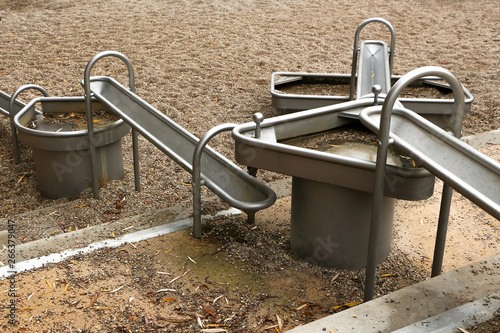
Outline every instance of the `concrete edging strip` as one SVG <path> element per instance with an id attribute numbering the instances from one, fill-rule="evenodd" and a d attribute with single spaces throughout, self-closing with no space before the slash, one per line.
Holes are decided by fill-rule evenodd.
<path id="1" fill-rule="evenodd" d="M 128 243 L 133 243 L 181 230 L 186 229 L 192 226 L 192 218 L 186 218 L 180 220 L 151 228 L 142 230 L 124 235 L 115 239 L 109 239 L 93 243 L 83 248 L 65 250 L 58 253 L 54 253 L 37 258 L 26 260 L 15 264 L 13 268 L 8 266 L 0 267 L 0 278 L 4 278 L 17 273 L 33 269 L 42 267 L 47 264 L 60 262 L 74 255 L 90 253 L 101 248 L 109 248 L 118 247 Z M 232 208 L 227 210 L 221 211 L 214 215 L 207 215 L 203 216 L 203 220 L 211 219 L 220 216 L 228 216 L 241 214 L 240 210 Z"/>

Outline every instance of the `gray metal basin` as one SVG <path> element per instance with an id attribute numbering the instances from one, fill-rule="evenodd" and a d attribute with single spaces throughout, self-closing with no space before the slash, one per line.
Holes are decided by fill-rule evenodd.
<path id="1" fill-rule="evenodd" d="M 317 265 L 342 269 L 356 269 L 365 267 L 367 262 L 368 244 L 376 164 L 370 160 L 299 147 L 280 142 L 284 140 L 331 130 L 359 122 L 355 119 L 344 116 L 347 114 L 357 114 L 374 102 L 370 99 L 362 99 L 281 116 L 265 120 L 260 123 L 260 138 L 255 138 L 256 123 L 249 123 L 238 126 L 232 131 L 235 142 L 235 157 L 238 162 L 252 167 L 274 171 L 293 176 L 290 239 L 290 246 L 296 256 Z M 380 228 L 379 249 L 376 259 L 378 263 L 384 260 L 390 252 L 395 198 L 411 200 L 428 199 L 433 193 L 435 177 L 424 169 L 387 165 L 387 173 L 383 203 L 384 209 Z"/>
<path id="2" fill-rule="evenodd" d="M 43 113 L 86 113 L 85 97 L 43 97 L 32 100 L 14 117 L 14 123 L 18 131 L 19 141 L 33 148 L 33 156 L 35 164 L 38 190 L 47 198 L 75 197 L 85 189 L 91 187 L 90 160 L 87 130 L 81 130 L 73 131 L 63 128 L 59 131 L 49 126 L 44 129 L 35 129 L 26 127 L 30 122 L 42 116 L 41 112 L 35 110 L 35 106 L 41 109 Z M 120 119 L 112 123 L 95 129 L 95 137 L 98 155 L 100 178 L 103 182 L 110 180 L 123 178 L 124 174 L 123 159 L 121 145 L 121 140 L 130 130 L 129 126 Z M 97 100 L 92 106 L 97 110 L 106 110 Z"/>
<path id="3" fill-rule="evenodd" d="M 234 129 L 233 136 L 235 143 L 235 157 L 238 162 L 255 168 L 259 168 L 277 172 L 318 182 L 330 184 L 365 192 L 372 193 L 375 168 L 375 162 L 288 145 L 280 142 L 284 140 L 310 134 L 331 130 L 358 121 L 342 117 L 339 113 L 343 111 L 354 111 L 363 109 L 371 105 L 371 101 L 363 100 L 358 100 L 280 116 L 264 120 L 261 124 L 261 138 L 257 140 L 254 136 L 256 124 L 252 122 L 240 125 Z M 421 200 L 429 197 L 433 194 L 434 182 L 434 176 L 422 168 L 410 168 L 387 165 L 387 181 L 385 189 L 385 196 L 401 199 L 412 200 Z"/>
<path id="4" fill-rule="evenodd" d="M 331 74 L 280 72 L 272 73 L 271 84 L 272 105 L 283 113 L 291 113 L 349 101 L 349 89 L 351 78 L 351 74 Z M 441 127 L 449 126 L 453 109 L 454 100 L 451 98 L 437 98 L 403 97 L 398 100 L 407 108 L 419 114 L 437 125 Z M 284 93 L 281 89 L 301 85 L 308 86 L 320 84 L 334 88 L 343 88 L 347 93 L 335 95 L 292 93 Z M 411 84 L 409 88 L 409 93 L 414 89 L 423 87 L 443 93 L 451 93 L 451 88 L 443 80 L 436 77 L 426 77 Z M 469 113 L 471 109 L 471 105 L 474 99 L 468 90 L 464 86 L 465 102 L 465 112 Z M 391 76 L 391 85 L 401 78 L 401 76 Z"/>

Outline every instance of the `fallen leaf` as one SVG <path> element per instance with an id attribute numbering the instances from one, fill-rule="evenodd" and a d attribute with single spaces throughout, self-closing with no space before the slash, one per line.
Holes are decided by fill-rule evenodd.
<path id="1" fill-rule="evenodd" d="M 96 293 L 89 304 L 86 308 L 88 308 L 92 307 L 93 304 L 97 299 L 99 295 L 99 294 L 97 291 Z"/>
<path id="2" fill-rule="evenodd" d="M 174 302 L 178 300 L 174 298 L 169 298 L 171 297 L 167 298 L 166 298 L 161 301 L 161 303 L 168 302 Z"/>
<path id="3" fill-rule="evenodd" d="M 203 309 L 210 315 L 214 317 L 216 316 L 216 315 L 215 311 L 214 311 L 209 308 L 205 306 L 203 306 Z"/>
<path id="4" fill-rule="evenodd" d="M 295 311 L 299 311 L 304 309 L 310 306 L 310 303 L 305 303 L 301 305 L 295 309 Z"/>
<path id="5" fill-rule="evenodd" d="M 384 274 L 380 275 L 381 278 L 392 277 L 394 277 L 398 275 L 396 274 L 391 273 L 389 274 Z"/>
<path id="6" fill-rule="evenodd" d="M 110 310 L 110 308 L 108 307 L 96 307 L 95 310 Z"/>
<path id="7" fill-rule="evenodd" d="M 337 310 L 343 307 L 353 307 L 362 303 L 363 302 L 350 302 L 348 303 L 343 304 L 341 305 L 335 306 L 331 309 L 333 310 Z"/>

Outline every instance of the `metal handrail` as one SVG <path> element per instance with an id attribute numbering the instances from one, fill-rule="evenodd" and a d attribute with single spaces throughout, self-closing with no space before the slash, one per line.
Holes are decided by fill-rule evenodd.
<path id="1" fill-rule="evenodd" d="M 17 130 L 14 123 L 14 117 L 16 116 L 17 112 L 13 105 L 17 102 L 16 97 L 22 92 L 26 90 L 32 89 L 40 91 L 45 97 L 49 97 L 48 92 L 43 88 L 37 85 L 33 84 L 27 84 L 29 85 L 24 85 L 17 89 L 10 98 L 9 107 L 8 113 L 9 111 L 10 122 L 13 141 L 13 150 L 15 159 L 15 163 L 18 164 L 20 161 L 19 147 L 17 134 Z"/>
<path id="2" fill-rule="evenodd" d="M 429 66 L 416 69 L 408 73 L 395 83 L 387 95 L 381 113 L 375 174 L 375 178 L 371 219 L 367 260 L 364 301 L 368 301 L 373 298 L 375 279 L 377 264 L 376 260 L 377 256 L 377 248 L 383 211 L 383 203 L 385 176 L 385 171 L 389 142 L 391 117 L 393 109 L 399 95 L 403 89 L 416 80 L 428 75 L 435 75 L 446 81 L 450 86 L 453 91 L 455 111 L 452 116 L 451 130 L 456 137 L 460 139 L 462 122 L 465 109 L 465 99 L 462 85 L 456 77 L 449 71 L 441 67 Z M 449 185 L 445 183 L 443 188 L 434 255 L 432 272 L 432 276 L 440 275 L 441 271 L 444 248 L 452 196 L 452 189 Z"/>
<path id="3" fill-rule="evenodd" d="M 193 237 L 201 237 L 201 186 L 205 183 L 201 178 L 201 157 L 205 147 L 212 138 L 221 132 L 234 130 L 233 129 L 239 125 L 231 123 L 225 123 L 217 126 L 211 129 L 202 136 L 196 146 L 193 155 L 193 165 L 192 163 L 193 171 L 192 180 L 193 192 Z"/>
<path id="4" fill-rule="evenodd" d="M 84 74 L 83 84 L 85 92 L 85 97 L 87 112 L 87 127 L 88 131 L 89 147 L 91 162 L 92 185 L 94 198 L 99 198 L 99 187 L 97 167 L 97 159 L 95 150 L 94 129 L 93 125 L 91 92 L 90 85 L 90 72 L 97 61 L 106 57 L 115 57 L 121 59 L 126 65 L 128 70 L 129 86 L 130 90 L 135 93 L 135 79 L 134 70 L 131 62 L 124 54 L 114 51 L 105 51 L 96 55 L 90 60 L 85 69 Z M 134 164 L 135 190 L 140 190 L 139 154 L 138 153 L 138 136 L 136 130 L 132 129 L 133 156 Z"/>
<path id="5" fill-rule="evenodd" d="M 361 23 L 358 27 L 355 34 L 351 72 L 350 95 L 350 100 L 354 99 L 355 87 L 356 73 L 357 57 L 359 49 L 358 50 L 359 36 L 361 31 L 363 27 L 370 23 L 377 22 L 381 23 L 387 26 L 389 30 L 391 35 L 391 39 L 389 53 L 389 69 L 390 73 L 389 77 L 393 76 L 392 75 L 393 62 L 395 46 L 395 32 L 393 26 L 386 20 L 382 18 L 370 18 Z"/>

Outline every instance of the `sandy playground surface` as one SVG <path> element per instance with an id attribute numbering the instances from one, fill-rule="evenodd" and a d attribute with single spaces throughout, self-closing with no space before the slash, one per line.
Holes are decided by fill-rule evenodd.
<path id="1" fill-rule="evenodd" d="M 82 96 L 81 80 L 86 63 L 100 51 L 115 50 L 124 53 L 134 64 L 138 95 L 198 137 L 216 125 L 228 122 L 241 123 L 250 121 L 254 112 L 262 112 L 266 118 L 279 114 L 271 105 L 269 90 L 271 72 L 282 71 L 325 73 L 349 73 L 355 28 L 369 17 L 384 17 L 396 30 L 395 75 L 402 75 L 417 67 L 435 65 L 450 69 L 476 98 L 471 112 L 464 121 L 464 136 L 499 128 L 500 102 L 500 12 L 497 1 L 371 1 L 365 2 L 313 0 L 268 1 L 252 0 L 179 1 L 97 0 L 78 1 L 54 0 L 31 2 L 0 0 L 0 89 L 10 95 L 23 84 L 34 83 L 44 87 L 53 96 Z M 289 249 L 286 197 L 268 212 L 259 213 L 255 227 L 246 225 L 243 217 L 221 218 L 208 225 L 203 240 L 192 239 L 187 231 L 116 249 L 103 250 L 41 269 L 17 275 L 17 326 L 8 325 L 7 308 L 0 309 L 0 325 L 3 331 L 46 332 L 199 332 L 204 330 L 235 332 L 280 332 L 340 310 L 335 306 L 362 300 L 363 271 L 341 271 L 315 267 L 294 258 Z M 100 200 L 93 199 L 89 190 L 74 199 L 47 200 L 38 193 L 30 149 L 22 145 L 22 164 L 14 164 L 8 119 L 0 116 L 0 218 L 15 220 L 20 225 L 17 234 L 20 243 L 105 223 L 179 204 L 189 204 L 191 196 L 190 176 L 145 140 L 140 138 L 142 191 L 134 192 L 130 138 L 124 139 L 125 179 L 104 184 Z M 399 202 L 394 231 L 394 249 L 389 259 L 381 265 L 376 293 L 384 294 L 428 277 L 440 195 L 422 202 Z M 449 270 L 475 260 L 498 253 L 499 223 L 456 193 L 454 200 L 444 270 Z M 113 58 L 98 63 L 92 74 L 109 75 L 127 84 L 124 66 Z M 211 142 L 212 147 L 232 158 L 232 140 L 223 134 Z M 386 28 L 375 26 L 364 31 L 361 38 L 388 40 Z M 284 177 L 264 170 L 257 177 L 266 182 Z M 0 282 L 0 303 L 7 305 L 6 280 Z M 500 161 L 497 145 L 483 151 Z M 38 95 L 28 91 L 19 98 L 25 102 Z M 40 221 L 51 221 L 50 228 L 33 222 L 33 215 Z"/>

